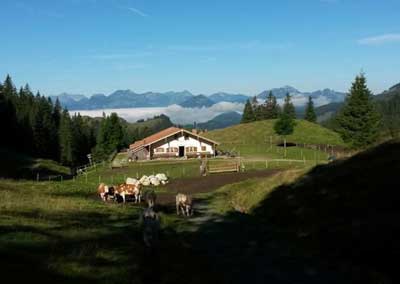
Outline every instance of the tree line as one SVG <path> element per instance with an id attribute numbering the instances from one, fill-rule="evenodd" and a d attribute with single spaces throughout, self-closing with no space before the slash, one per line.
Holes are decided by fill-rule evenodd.
<path id="1" fill-rule="evenodd" d="M 95 159 L 101 160 L 122 147 L 125 135 L 121 122 L 118 116 L 114 113 L 109 116 L 104 115 L 100 120 L 83 117 L 78 113 L 71 115 L 68 110 L 62 108 L 58 99 L 54 102 L 38 92 L 34 95 L 28 84 L 18 90 L 13 83 L 11 78 L 8 74 L 3 84 L 0 83 L 0 115 L 2 138 L 0 142 L 0 146 L 9 149 L 31 156 L 55 160 L 67 166 L 74 167 L 89 162 L 87 154 L 92 153 Z"/>
<path id="2" fill-rule="evenodd" d="M 270 92 L 265 102 L 260 104 L 256 96 L 246 102 L 243 113 L 241 123 L 245 123 L 263 120 L 274 119 L 280 118 L 283 114 L 287 114 L 294 119 L 296 118 L 296 111 L 294 106 L 291 101 L 291 97 L 288 92 L 284 100 L 283 108 L 278 104 L 275 96 Z M 311 122 L 315 123 L 317 119 L 312 98 L 310 95 L 306 106 L 304 119 Z"/>

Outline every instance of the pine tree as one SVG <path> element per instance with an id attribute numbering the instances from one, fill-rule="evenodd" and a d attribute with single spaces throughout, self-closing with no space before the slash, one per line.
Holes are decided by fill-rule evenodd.
<path id="1" fill-rule="evenodd" d="M 316 112 L 315 114 L 314 104 L 312 99 L 310 95 L 309 97 L 305 112 L 305 116 L 304 119 L 311 122 L 315 123 L 317 119 Z"/>
<path id="2" fill-rule="evenodd" d="M 16 110 L 15 103 L 17 96 L 17 92 L 12 81 L 10 76 L 8 74 L 1 88 L 0 95 L 0 120 L 1 126 L 0 130 L 3 134 L 8 136 L 6 138 L 0 139 L 0 144 L 12 148 L 18 148 L 19 143 L 18 130 L 18 123 L 17 114 Z"/>
<path id="3" fill-rule="evenodd" d="M 120 119 L 116 113 L 112 113 L 110 116 L 110 135 L 109 139 L 110 147 L 111 152 L 117 150 L 121 149 L 123 145 L 124 132 L 121 123 Z"/>
<path id="4" fill-rule="evenodd" d="M 346 99 L 345 104 L 337 118 L 340 133 L 345 142 L 347 142 L 355 148 L 363 148 L 377 141 L 381 116 L 378 114 L 372 101 L 372 94 L 366 84 L 366 79 L 363 73 L 359 75 L 357 75 L 352 85 L 350 92 Z"/>
<path id="5" fill-rule="evenodd" d="M 280 109 L 279 105 L 277 103 L 276 97 L 270 92 L 268 96 L 266 101 L 264 115 L 264 119 L 275 119 L 279 117 Z"/>
<path id="6" fill-rule="evenodd" d="M 291 97 L 288 92 L 285 98 L 283 107 L 282 112 L 288 115 L 290 118 L 295 119 L 296 119 L 296 113 L 295 108 L 292 102 L 291 101 Z"/>
<path id="7" fill-rule="evenodd" d="M 73 164 L 73 135 L 72 124 L 70 116 L 67 110 L 65 109 L 64 109 L 61 115 L 60 122 L 59 134 L 60 152 L 60 160 L 62 164 L 72 166 Z"/>
<path id="8" fill-rule="evenodd" d="M 293 118 L 289 115 L 286 113 L 282 113 L 277 121 L 275 122 L 274 127 L 275 132 L 279 135 L 284 136 L 292 134 L 294 130 L 295 122 Z"/>
<path id="9" fill-rule="evenodd" d="M 252 105 L 251 106 L 250 100 L 247 100 L 246 104 L 245 105 L 242 117 L 241 123 L 246 123 L 255 121 L 255 117 Z"/>
<path id="10" fill-rule="evenodd" d="M 60 137 L 59 131 L 61 119 L 62 112 L 62 108 L 58 99 L 58 97 L 52 109 L 52 113 L 51 116 L 53 123 L 54 127 L 51 131 L 51 138 L 53 142 L 52 145 L 52 159 L 57 160 L 58 162 L 60 155 L 60 148 L 59 135 Z"/>
<path id="11" fill-rule="evenodd" d="M 287 94 L 285 98 L 285 100 L 282 112 L 279 117 L 279 119 L 275 122 L 274 127 L 275 132 L 279 135 L 283 136 L 284 142 L 284 155 L 286 158 L 286 136 L 292 134 L 294 130 L 295 122 L 296 115 L 294 106 L 291 102 L 291 98 L 289 94 Z"/>
<path id="12" fill-rule="evenodd" d="M 258 101 L 257 96 L 254 96 L 252 99 L 251 105 L 253 110 L 254 118 L 255 121 L 258 121 L 263 119 L 264 113 L 264 106 L 259 104 Z"/>
<path id="13" fill-rule="evenodd" d="M 103 113 L 103 120 L 102 120 L 98 134 L 96 148 L 94 154 L 97 159 L 105 159 L 116 150 L 118 150 L 122 147 L 124 140 L 124 130 L 122 126 L 119 118 L 116 113 L 112 113 L 108 118 Z"/>

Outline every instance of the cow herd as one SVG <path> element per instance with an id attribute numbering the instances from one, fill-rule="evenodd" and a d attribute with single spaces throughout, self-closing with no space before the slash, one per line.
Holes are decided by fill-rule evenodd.
<path id="1" fill-rule="evenodd" d="M 155 210 L 156 201 L 157 197 L 156 193 L 153 189 L 147 190 L 142 194 L 142 186 L 145 187 L 163 185 L 169 182 L 165 174 L 159 174 L 151 176 L 143 176 L 141 179 L 127 178 L 125 182 L 116 186 L 102 183 L 98 186 L 98 193 L 101 199 L 105 202 L 112 200 L 118 202 L 118 201 L 127 202 L 127 197 L 134 199 L 134 203 L 141 203 L 143 197 L 147 205 L 143 210 L 140 216 L 140 222 L 143 234 L 143 240 L 146 246 L 150 248 L 154 246 L 158 239 L 158 233 L 160 224 L 159 215 Z M 191 196 L 187 194 L 179 193 L 175 196 L 176 210 L 177 215 L 192 216 L 193 212 L 193 200 Z"/>

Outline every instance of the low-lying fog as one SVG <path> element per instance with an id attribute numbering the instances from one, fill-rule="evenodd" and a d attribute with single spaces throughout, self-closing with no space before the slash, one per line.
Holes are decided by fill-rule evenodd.
<path id="1" fill-rule="evenodd" d="M 108 115 L 114 112 L 123 118 L 130 122 L 135 122 L 140 119 L 144 119 L 151 118 L 156 115 L 164 114 L 168 116 L 174 124 L 190 124 L 194 122 L 205 122 L 224 112 L 236 111 L 237 112 L 243 112 L 244 104 L 239 103 L 221 102 L 210 107 L 194 108 L 185 108 L 178 105 L 173 105 L 166 107 L 151 107 L 135 108 L 113 109 L 82 110 L 77 110 L 72 112 L 79 113 L 82 115 L 93 117 L 101 117 L 103 112 Z M 305 96 L 299 96 L 297 97 L 292 97 L 293 104 L 297 107 L 304 106 L 309 98 Z M 329 103 L 330 101 L 322 96 L 313 100 L 316 107 Z M 284 100 L 282 99 L 277 99 L 278 103 L 282 106 Z M 259 103 L 264 103 L 264 100 L 259 100 Z"/>
<path id="2" fill-rule="evenodd" d="M 79 113 L 82 115 L 93 117 L 101 117 L 104 112 L 107 116 L 113 112 L 130 122 L 135 122 L 140 119 L 144 119 L 151 118 L 156 115 L 164 114 L 168 116 L 174 124 L 189 124 L 195 122 L 205 122 L 222 113 L 232 111 L 243 112 L 244 104 L 225 102 L 221 102 L 210 107 L 196 108 L 185 108 L 177 105 L 173 105 L 166 107 L 131 108 L 121 109 L 109 109 L 87 110 L 77 110 L 72 112 Z"/>

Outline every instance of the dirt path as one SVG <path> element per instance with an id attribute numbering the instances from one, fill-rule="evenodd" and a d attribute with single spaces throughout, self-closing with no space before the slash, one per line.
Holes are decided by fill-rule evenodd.
<path id="1" fill-rule="evenodd" d="M 259 171 L 252 171 L 240 173 L 232 173 L 209 175 L 210 176 L 188 178 L 172 180 L 165 188 L 167 192 L 165 193 L 159 193 L 157 196 L 157 203 L 164 205 L 175 205 L 175 194 L 178 192 L 193 195 L 201 193 L 205 193 L 212 192 L 221 187 L 225 185 L 235 183 L 246 180 L 251 178 L 264 177 L 272 176 L 278 172 L 278 170 L 263 170 Z"/>

